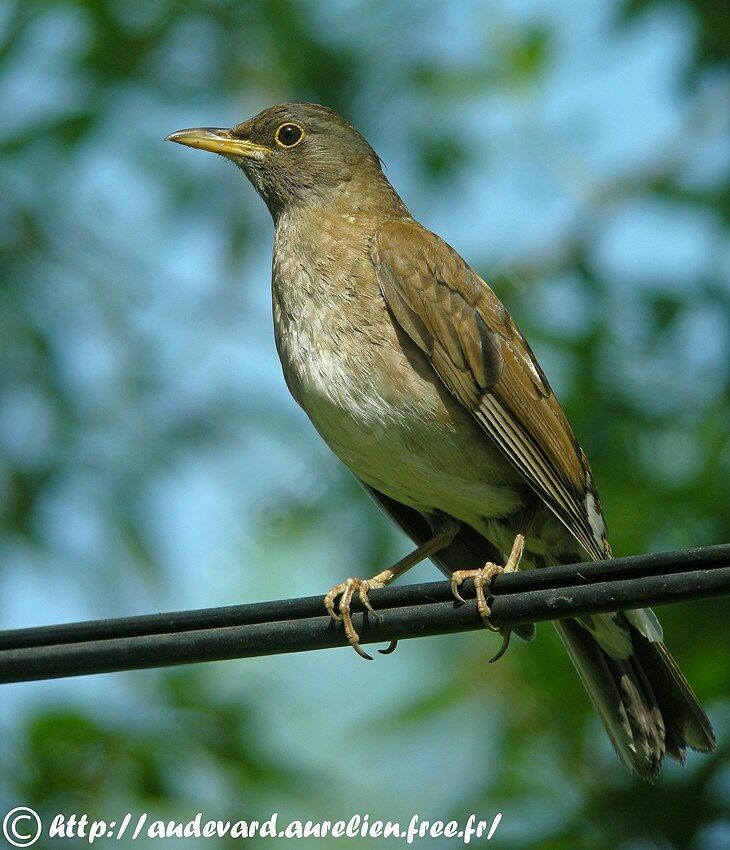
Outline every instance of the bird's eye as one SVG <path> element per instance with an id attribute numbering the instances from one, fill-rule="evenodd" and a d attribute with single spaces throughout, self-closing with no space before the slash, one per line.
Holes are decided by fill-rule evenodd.
<path id="1" fill-rule="evenodd" d="M 292 123 L 284 123 L 277 128 L 275 135 L 275 140 L 278 145 L 282 147 L 291 148 L 297 145 L 304 137 L 304 132 L 303 128 L 296 124 Z"/>

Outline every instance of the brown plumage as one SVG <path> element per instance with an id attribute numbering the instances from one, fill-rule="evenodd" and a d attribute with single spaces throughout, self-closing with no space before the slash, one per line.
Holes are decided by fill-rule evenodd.
<path id="1" fill-rule="evenodd" d="M 354 592 L 367 603 L 367 589 L 382 586 L 426 556 L 432 558 L 446 574 L 481 570 L 524 537 L 523 568 L 543 567 L 611 556 L 603 513 L 590 465 L 528 344 L 493 291 L 448 244 L 416 222 L 382 172 L 379 159 L 365 139 L 336 113 L 320 105 L 280 104 L 229 130 L 202 128 L 174 133 L 170 140 L 224 155 L 242 169 L 268 206 L 275 223 L 272 287 L 276 343 L 288 387 L 329 446 L 351 469 L 385 511 L 418 544 L 417 552 L 370 580 L 349 579 L 331 590 L 326 601 L 333 616 L 341 617 L 351 645 L 360 650 L 347 608 Z M 665 754 L 683 761 L 686 747 L 707 752 L 716 746 L 711 726 L 688 683 L 662 643 L 661 629 L 651 610 L 640 610 L 562 621 L 555 625 L 624 765 L 644 779 L 654 779 Z"/>
<path id="2" fill-rule="evenodd" d="M 586 499 L 595 500 L 597 517 L 603 517 L 587 459 L 580 449 L 571 428 L 527 342 L 495 294 L 447 243 L 410 220 L 386 222 L 376 233 L 371 254 L 386 302 L 401 325 L 429 358 L 440 378 L 522 473 L 539 496 L 590 554 L 599 559 L 610 555 L 603 523 L 597 532 L 591 525 Z"/>

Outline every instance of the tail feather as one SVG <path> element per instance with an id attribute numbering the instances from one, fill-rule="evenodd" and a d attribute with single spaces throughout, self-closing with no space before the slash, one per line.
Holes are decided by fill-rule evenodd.
<path id="1" fill-rule="evenodd" d="M 716 747 L 716 739 L 710 722 L 681 670 L 662 642 L 651 642 L 638 635 L 634 637 L 634 649 L 637 662 L 651 681 L 658 698 L 666 729 L 666 754 L 680 762 L 684 761 L 686 747 L 702 752 L 712 752 Z"/>
<path id="2" fill-rule="evenodd" d="M 612 614 L 587 615 L 577 620 L 556 621 L 555 625 L 621 760 L 628 769 L 647 780 L 653 780 L 660 768 L 664 755 L 683 762 L 687 747 L 709 753 L 717 746 L 711 725 L 685 678 L 663 644 L 661 627 L 650 608 Z M 455 570 L 481 567 L 488 561 L 504 563 L 501 553 L 483 534 L 463 522 L 460 531 L 449 546 L 431 557 L 448 577 Z M 426 517 L 418 511 L 394 500 L 365 484 L 366 489 L 389 517 L 419 545 L 430 538 L 433 532 Z M 570 562 L 570 558 L 527 552 L 523 560 L 533 567 L 547 567 Z M 534 624 L 516 627 L 515 632 L 528 641 L 534 637 Z M 602 537 L 598 542 L 599 551 L 610 557 L 609 544 Z M 585 557 L 577 553 L 574 563 Z"/>
<path id="3" fill-rule="evenodd" d="M 662 642 L 651 642 L 633 627 L 629 627 L 634 651 L 628 658 L 615 658 L 603 649 L 590 632 L 573 619 L 555 622 L 556 628 L 604 725 L 620 759 L 628 769 L 643 779 L 652 781 L 659 772 L 664 754 L 683 762 L 686 747 L 709 753 L 715 748 L 715 739 L 710 723 L 684 676 Z"/>

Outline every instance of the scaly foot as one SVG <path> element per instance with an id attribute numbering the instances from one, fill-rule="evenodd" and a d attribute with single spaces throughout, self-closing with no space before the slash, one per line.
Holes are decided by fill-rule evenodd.
<path id="1" fill-rule="evenodd" d="M 516 535 L 510 554 L 504 567 L 488 561 L 481 569 L 461 570 L 452 573 L 451 582 L 452 595 L 462 603 L 466 602 L 457 590 L 466 578 L 473 578 L 477 603 L 477 609 L 486 627 L 493 631 L 498 631 L 503 637 L 503 643 L 497 654 L 489 661 L 492 663 L 500 659 L 507 650 L 510 642 L 511 630 L 510 626 L 498 628 L 493 625 L 490 620 L 491 612 L 484 589 L 488 587 L 493 578 L 503 572 L 516 572 L 519 568 L 525 545 L 525 532 L 521 532 Z M 526 528 L 530 528 L 534 515 L 534 508 L 528 508 L 521 525 Z"/>
<path id="2" fill-rule="evenodd" d="M 474 583 L 478 611 L 487 628 L 493 631 L 500 631 L 490 621 L 491 610 L 488 604 L 484 588 L 488 586 L 493 578 L 504 571 L 503 567 L 494 563 L 488 562 L 481 568 L 477 569 L 460 570 L 452 573 L 451 580 L 451 587 L 452 593 L 457 600 L 463 603 L 467 601 L 460 595 L 458 588 L 467 578 L 472 578 Z"/>
<path id="3" fill-rule="evenodd" d="M 459 523 L 454 520 L 434 515 L 433 521 L 434 527 L 438 529 L 432 538 L 419 545 L 417 549 L 407 555 L 391 567 L 379 573 L 369 580 L 350 578 L 332 588 L 324 598 L 325 607 L 334 620 L 343 622 L 345 634 L 350 645 L 365 659 L 372 660 L 371 656 L 364 652 L 359 644 L 359 637 L 352 624 L 350 608 L 353 597 L 357 593 L 361 604 L 377 618 L 379 616 L 372 607 L 368 598 L 368 591 L 385 587 L 396 578 L 417 564 L 449 545 L 460 528 Z M 378 651 L 382 654 L 390 654 L 395 648 L 398 642 L 393 639 L 387 649 Z M 337 607 L 339 614 L 335 610 L 335 598 L 341 597 Z"/>
<path id="4" fill-rule="evenodd" d="M 360 638 L 353 625 L 351 617 L 351 602 L 356 592 L 362 605 L 377 618 L 378 614 L 371 606 L 368 596 L 370 590 L 385 587 L 387 583 L 387 578 L 384 572 L 368 580 L 349 578 L 331 588 L 324 598 L 324 604 L 331 617 L 336 621 L 342 621 L 346 638 L 348 642 L 360 656 L 368 660 L 373 660 L 361 647 L 359 642 Z M 393 641 L 390 647 L 383 653 L 391 652 L 395 647 Z M 335 600 L 339 595 L 340 599 L 335 611 Z"/>

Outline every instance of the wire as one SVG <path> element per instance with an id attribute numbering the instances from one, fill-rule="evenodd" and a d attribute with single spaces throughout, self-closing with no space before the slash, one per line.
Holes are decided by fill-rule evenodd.
<path id="1" fill-rule="evenodd" d="M 312 650 L 346 645 L 341 626 L 323 614 L 323 596 L 180 612 L 20 629 L 0 632 L 0 683 L 16 682 Z M 625 558 L 498 576 L 492 584 L 491 621 L 500 627 L 730 594 L 730 544 L 712 547 Z M 462 591 L 467 604 L 455 605 L 448 582 L 434 582 L 373 591 L 369 597 L 380 617 L 365 614 L 353 603 L 354 623 L 363 644 L 408 639 L 484 628 L 468 582 Z"/>

